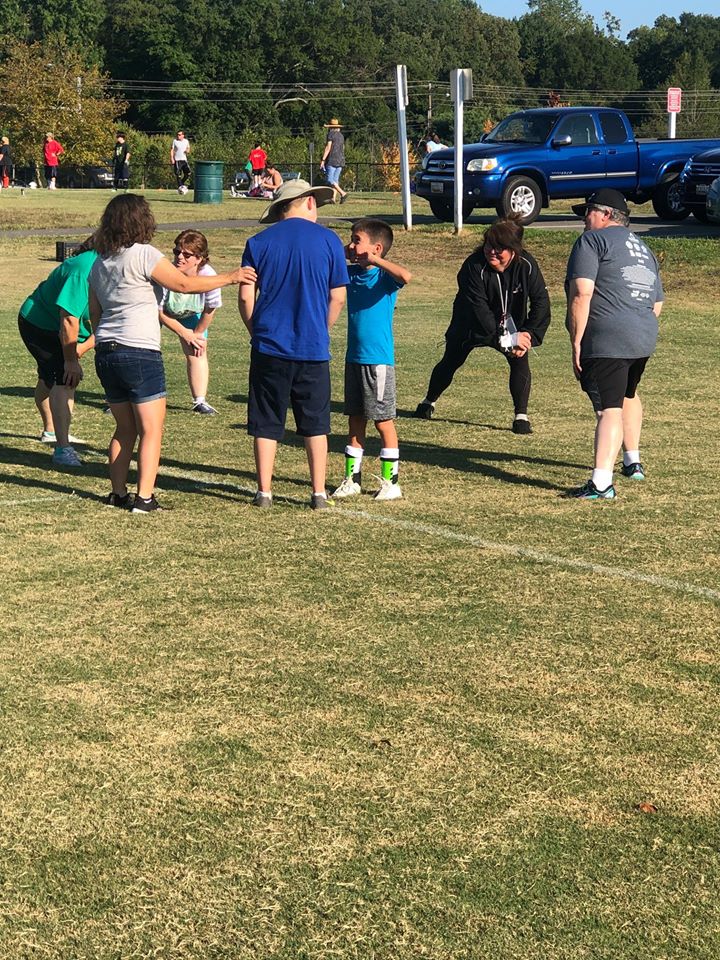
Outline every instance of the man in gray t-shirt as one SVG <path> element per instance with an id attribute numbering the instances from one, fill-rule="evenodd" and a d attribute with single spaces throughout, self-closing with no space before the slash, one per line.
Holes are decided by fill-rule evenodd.
<path id="1" fill-rule="evenodd" d="M 613 499 L 616 494 L 612 481 L 615 462 L 622 444 L 623 452 L 623 476 L 641 481 L 645 477 L 639 451 L 642 422 L 642 405 L 636 391 L 647 361 L 656 348 L 659 317 L 664 297 L 657 260 L 647 246 L 629 230 L 629 211 L 624 196 L 616 190 L 604 188 L 591 195 L 587 202 L 573 207 L 574 212 L 585 219 L 585 232 L 576 242 L 569 258 L 565 284 L 568 305 L 566 324 L 571 339 L 573 370 L 583 389 L 590 397 L 598 419 L 595 436 L 595 457 L 592 479 L 568 495 L 581 499 Z"/>

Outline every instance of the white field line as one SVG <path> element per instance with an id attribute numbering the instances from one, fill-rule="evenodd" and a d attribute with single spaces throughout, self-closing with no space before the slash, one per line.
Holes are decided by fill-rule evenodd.
<path id="1" fill-rule="evenodd" d="M 43 496 L 41 497 L 27 498 L 12 500 L 5 500 L 0 497 L 0 510 L 10 507 L 39 502 L 55 500 L 57 503 L 58 497 L 54 496 Z"/>
<path id="2" fill-rule="evenodd" d="M 417 533 L 433 538 L 461 543 L 490 552 L 527 560 L 543 565 L 559 567 L 637 583 L 644 583 L 663 589 L 700 597 L 715 602 L 720 602 L 720 591 L 679 580 L 639 571 L 595 563 L 581 559 L 563 557 L 529 547 L 505 543 L 499 543 L 439 526 L 412 521 L 344 506 L 332 512 L 334 516 L 347 516 Z M 161 473 L 202 486 L 224 487 L 250 496 L 254 495 L 256 489 L 232 483 L 220 477 L 190 475 L 174 469 L 161 467 Z M 289 496 L 277 496 L 277 500 L 299 505 L 306 505 L 309 499 Z M 588 505 L 581 505 L 582 510 Z"/>

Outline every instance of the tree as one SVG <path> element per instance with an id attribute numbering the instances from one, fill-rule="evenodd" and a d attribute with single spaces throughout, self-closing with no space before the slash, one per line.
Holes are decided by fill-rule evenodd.
<path id="1" fill-rule="evenodd" d="M 87 66 L 82 53 L 69 46 L 62 34 L 28 45 L 15 41 L 5 45 L 1 69 L 0 105 L 5 125 L 11 137 L 14 154 L 18 162 L 41 162 L 44 135 L 49 130 L 63 143 L 68 161 L 78 164 L 96 163 L 106 157 L 113 143 L 117 120 L 127 105 L 107 93 L 107 79 L 96 66 Z"/>

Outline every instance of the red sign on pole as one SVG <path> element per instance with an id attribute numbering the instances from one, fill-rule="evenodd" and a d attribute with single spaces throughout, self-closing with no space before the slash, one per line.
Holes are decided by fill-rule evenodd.
<path id="1" fill-rule="evenodd" d="M 681 112 L 682 89 L 678 87 L 672 87 L 667 89 L 667 113 L 677 113 Z"/>

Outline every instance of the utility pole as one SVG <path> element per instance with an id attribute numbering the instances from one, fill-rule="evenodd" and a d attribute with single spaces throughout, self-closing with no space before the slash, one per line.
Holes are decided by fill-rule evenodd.
<path id="1" fill-rule="evenodd" d="M 410 231 L 412 227 L 412 221 L 410 187 L 406 122 L 406 108 L 408 103 L 407 82 L 407 68 L 403 65 L 396 65 L 396 85 L 398 128 L 398 141 L 400 152 L 400 182 L 403 207 L 403 220 L 405 230 Z"/>
<path id="2" fill-rule="evenodd" d="M 458 235 L 463 229 L 463 217 L 462 213 L 464 190 L 463 178 L 464 172 L 464 153 L 463 149 L 464 135 L 464 101 L 473 98 L 472 77 L 472 69 L 455 69 L 450 73 L 451 99 L 455 106 L 455 132 L 454 165 L 454 232 Z"/>

